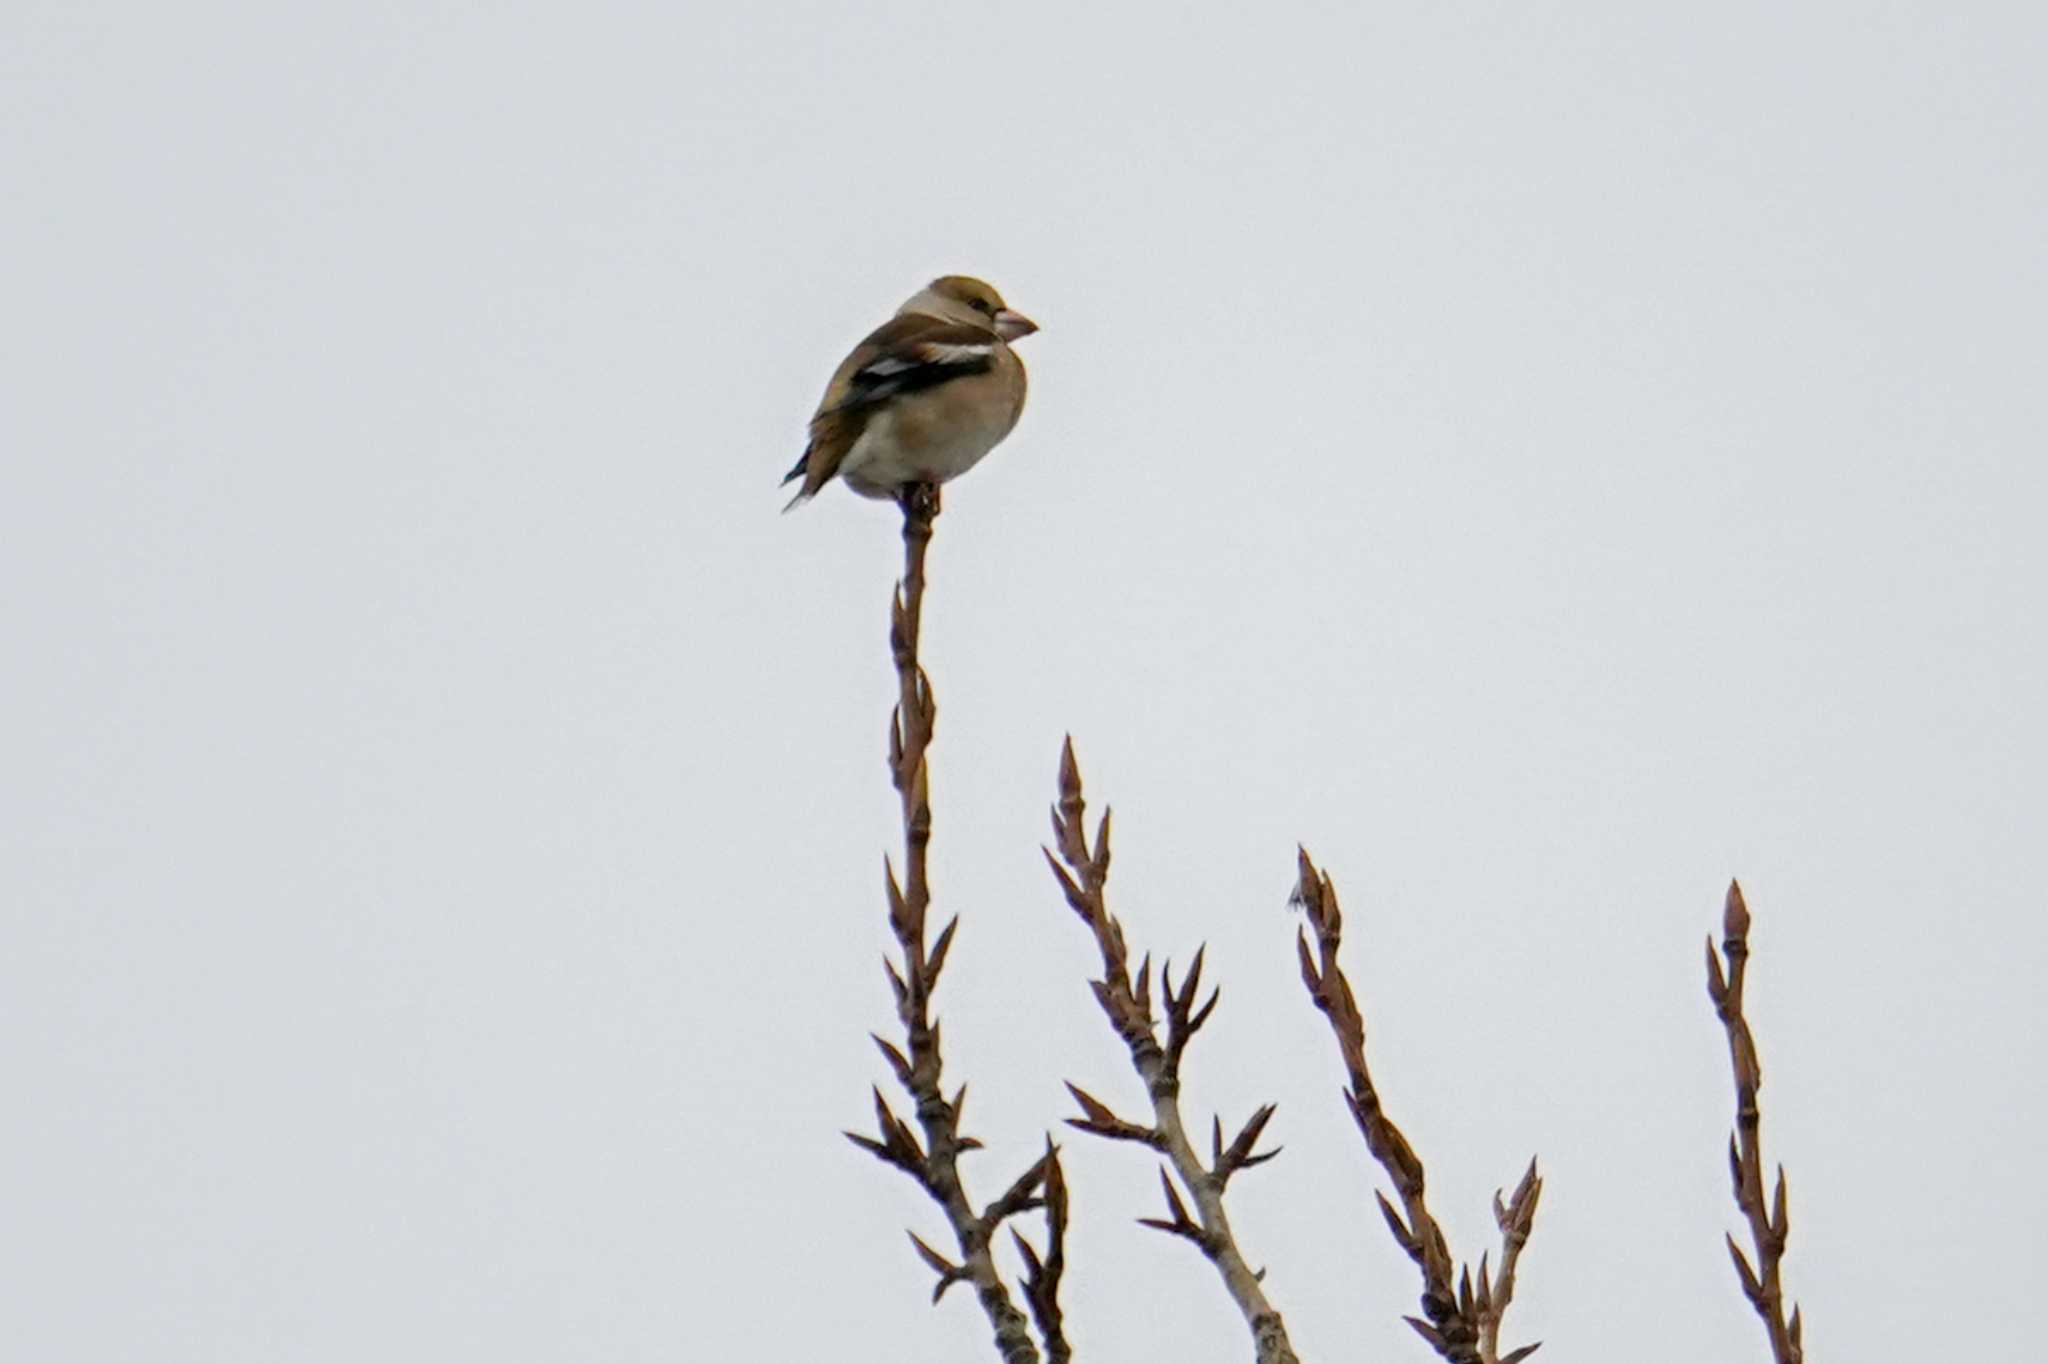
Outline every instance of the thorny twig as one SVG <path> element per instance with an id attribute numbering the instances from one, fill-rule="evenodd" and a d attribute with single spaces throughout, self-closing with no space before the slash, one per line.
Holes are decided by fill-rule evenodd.
<path id="1" fill-rule="evenodd" d="M 1738 883 L 1731 882 L 1724 906 L 1722 956 L 1717 956 L 1711 935 L 1707 940 L 1708 993 L 1727 1034 L 1736 1093 L 1736 1127 L 1728 1151 L 1735 1203 L 1747 1219 L 1759 1273 L 1730 1234 L 1726 1240 L 1743 1292 L 1765 1325 L 1775 1364 L 1803 1364 L 1803 1320 L 1796 1304 L 1786 1320 L 1781 1281 L 1781 1264 L 1789 1229 L 1786 1179 L 1782 1165 L 1778 1167 L 1773 1196 L 1766 1206 L 1762 1168 L 1760 1107 L 1761 1069 L 1755 1043 L 1743 1011 L 1750 917 Z"/>
<path id="2" fill-rule="evenodd" d="M 1297 943 L 1302 979 L 1314 1003 L 1327 1017 L 1347 1070 L 1346 1102 L 1368 1148 L 1392 1181 L 1403 1206 L 1399 1213 L 1382 1193 L 1376 1197 L 1393 1236 L 1422 1272 L 1424 1318 L 1406 1317 L 1410 1325 L 1450 1364 L 1515 1364 L 1534 1353 L 1540 1341 L 1500 1354 L 1497 1342 L 1502 1318 L 1513 1297 L 1518 1260 L 1532 1229 L 1542 1185 L 1534 1159 L 1506 1202 L 1496 1192 L 1493 1209 L 1502 1240 L 1499 1269 L 1489 1274 L 1488 1256 L 1483 1253 L 1475 1276 L 1469 1263 L 1457 1271 L 1443 1232 L 1426 1205 L 1424 1167 L 1409 1142 L 1386 1115 L 1366 1064 L 1364 1021 L 1338 959 L 1343 920 L 1332 881 L 1315 867 L 1305 850 L 1300 850 L 1294 902 L 1304 910 L 1317 944 L 1312 952 L 1307 935 L 1298 931 Z"/>
<path id="3" fill-rule="evenodd" d="M 1070 907 L 1088 927 L 1102 956 L 1102 979 L 1090 982 L 1097 1000 L 1145 1084 L 1153 1112 L 1150 1125 L 1127 1121 L 1077 1086 L 1068 1086 L 1085 1115 L 1068 1123 L 1105 1138 L 1135 1142 L 1160 1152 L 1172 1168 L 1159 1171 L 1169 1216 L 1140 1219 L 1143 1224 L 1190 1241 L 1213 1263 L 1251 1330 L 1258 1364 L 1298 1364 L 1280 1314 L 1263 1294 L 1263 1271 L 1252 1271 L 1238 1247 L 1224 1209 L 1223 1194 L 1231 1175 L 1272 1158 L 1278 1151 L 1255 1153 L 1253 1149 L 1274 1108 L 1260 1107 L 1226 1147 L 1219 1118 L 1212 1127 L 1212 1158 L 1205 1167 L 1185 1131 L 1179 1100 L 1180 1066 L 1186 1047 L 1217 1005 L 1218 992 L 1199 1004 L 1203 955 L 1199 949 L 1177 985 L 1167 964 L 1157 973 L 1168 1030 L 1163 1045 L 1151 1013 L 1151 960 L 1147 955 L 1132 976 L 1122 925 L 1107 910 L 1105 889 L 1110 860 L 1110 815 L 1104 812 L 1091 845 L 1085 826 L 1082 786 L 1070 739 L 1060 757 L 1059 798 L 1051 813 L 1055 847 L 1044 853 Z"/>
<path id="4" fill-rule="evenodd" d="M 994 1331 L 995 1344 L 1004 1364 L 1040 1364 L 1025 1314 L 1016 1307 L 993 1262 L 991 1240 L 1005 1219 L 1034 1208 L 1045 1207 L 1051 1244 L 1043 1263 L 1026 1248 L 1028 1273 L 1023 1285 L 1053 1364 L 1069 1358 L 1056 1297 L 1063 1260 L 1066 1192 L 1053 1146 L 1001 1196 L 978 1213 L 968 1197 L 958 1167 L 958 1156 L 982 1144 L 959 1130 L 964 1084 L 949 1100 L 942 1091 L 940 1029 L 930 1016 L 930 1003 L 959 920 L 950 920 L 928 947 L 925 930 L 930 897 L 926 863 L 931 826 L 927 756 L 936 718 L 936 701 L 918 657 L 925 557 L 940 504 L 936 487 L 913 485 L 902 498 L 905 573 L 892 602 L 891 644 L 900 690 L 889 733 L 889 773 L 900 798 L 904 836 L 903 879 L 884 858 L 890 926 L 901 951 L 901 963 L 884 961 L 905 1038 L 904 1048 L 876 1036 L 877 1046 L 913 1103 L 922 1138 L 892 1110 L 879 1089 L 874 1092 L 878 1137 L 847 1133 L 852 1142 L 910 1175 L 943 1210 L 957 1243 L 958 1264 L 912 1234 L 917 1254 L 937 1275 L 935 1302 L 956 1282 L 971 1283 Z"/>

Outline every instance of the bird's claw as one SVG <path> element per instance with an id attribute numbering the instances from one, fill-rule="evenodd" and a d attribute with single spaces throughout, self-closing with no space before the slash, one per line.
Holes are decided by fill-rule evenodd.
<path id="1" fill-rule="evenodd" d="M 903 486 L 899 494 L 899 503 L 906 514 L 928 521 L 936 517 L 941 509 L 941 486 L 935 483 L 917 482 Z"/>

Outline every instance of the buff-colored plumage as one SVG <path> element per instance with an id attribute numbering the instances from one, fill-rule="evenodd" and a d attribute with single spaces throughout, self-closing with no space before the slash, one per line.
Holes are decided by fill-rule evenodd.
<path id="1" fill-rule="evenodd" d="M 783 482 L 803 480 L 789 507 L 802 504 L 837 476 L 863 497 L 896 498 L 908 485 L 944 483 L 971 468 L 1010 432 L 1022 411 L 1027 389 L 1024 367 L 1008 343 L 1037 330 L 1035 323 L 1008 308 L 994 288 L 970 276 L 944 276 L 912 296 L 893 317 L 863 340 L 837 368 L 811 421 L 807 449 Z"/>

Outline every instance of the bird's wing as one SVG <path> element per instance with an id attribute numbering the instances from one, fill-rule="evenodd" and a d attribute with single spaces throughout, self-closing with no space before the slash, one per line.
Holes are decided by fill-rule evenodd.
<path id="1" fill-rule="evenodd" d="M 785 480 L 804 479 L 797 501 L 807 498 L 828 483 L 878 407 L 897 395 L 923 390 L 991 369 L 1003 341 L 990 329 L 914 314 L 895 317 L 875 330 L 848 355 L 833 376 L 811 422 L 809 446 Z"/>
<path id="2" fill-rule="evenodd" d="M 991 329 L 919 315 L 894 317 L 870 334 L 847 357 L 833 377 L 817 415 L 881 402 L 899 393 L 928 388 L 991 368 L 1001 340 Z"/>

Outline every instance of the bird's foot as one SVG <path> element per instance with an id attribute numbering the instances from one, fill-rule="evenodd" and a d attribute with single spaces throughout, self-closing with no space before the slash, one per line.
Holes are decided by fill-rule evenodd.
<path id="1" fill-rule="evenodd" d="M 918 482 L 905 485 L 899 492 L 898 501 L 907 516 L 928 522 L 936 518 L 941 510 L 941 487 L 935 483 Z"/>

